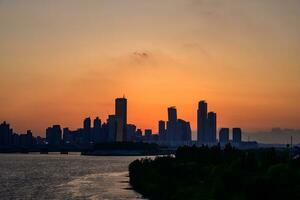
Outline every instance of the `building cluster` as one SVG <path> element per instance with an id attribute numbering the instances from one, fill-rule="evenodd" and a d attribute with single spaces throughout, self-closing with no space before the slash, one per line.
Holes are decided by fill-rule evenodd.
<path id="1" fill-rule="evenodd" d="M 197 118 L 197 140 L 199 143 L 206 144 L 215 144 L 217 140 L 216 141 L 217 125 L 217 116 L 215 112 L 208 112 L 208 109 L 207 104 L 205 101 L 201 101 L 198 103 Z"/>
<path id="2" fill-rule="evenodd" d="M 38 144 L 42 143 L 42 138 L 38 136 L 39 137 L 34 137 L 31 131 L 29 129 L 26 134 L 21 134 L 13 133 L 13 129 L 9 127 L 11 126 L 10 125 L 4 121 L 4 122 L 0 124 L 0 146 L 7 146 L 11 145 L 16 146 L 29 147 Z"/>
<path id="3" fill-rule="evenodd" d="M 153 134 L 152 129 L 145 129 L 144 133 L 133 124 L 128 124 L 127 119 L 127 99 L 125 97 L 115 99 L 115 112 L 113 115 L 109 115 L 106 121 L 102 123 L 98 116 L 92 121 L 90 117 L 84 119 L 82 128 L 75 130 L 71 130 L 68 128 L 63 128 L 59 125 L 54 125 L 46 129 L 46 136 L 44 139 L 40 137 L 33 137 L 32 133 L 29 129 L 26 134 L 14 134 L 8 123 L 4 122 L 0 125 L 0 145 L 5 145 L 28 146 L 36 144 L 57 145 L 68 145 L 85 146 L 98 143 L 119 142 L 154 142 L 164 146 L 169 146 L 174 147 L 182 145 L 190 145 L 194 144 L 201 145 L 212 145 L 217 143 L 226 144 L 230 142 L 236 144 L 242 143 L 242 132 L 240 128 L 233 128 L 232 133 L 232 141 L 229 140 L 229 128 L 221 128 L 219 134 L 219 142 L 217 139 L 217 116 L 215 112 L 208 112 L 208 107 L 206 101 L 200 101 L 198 104 L 197 117 L 197 141 L 192 141 L 192 133 L 190 123 L 177 117 L 177 111 L 174 106 L 167 109 L 168 113 L 168 117 L 167 121 L 160 120 L 158 123 L 158 134 Z"/>
<path id="4" fill-rule="evenodd" d="M 230 129 L 228 128 L 221 128 L 219 134 L 219 142 L 222 144 L 226 144 L 230 142 L 229 135 Z M 238 144 L 242 142 L 242 132 L 241 128 L 233 128 L 232 131 L 232 143 L 234 144 Z"/>
<path id="5" fill-rule="evenodd" d="M 136 126 L 131 124 L 127 124 L 127 98 L 117 98 L 115 101 L 115 115 L 109 115 L 106 122 L 102 123 L 101 119 L 97 116 L 93 121 L 93 127 L 92 125 L 92 121 L 90 117 L 84 119 L 83 123 L 83 127 L 76 130 L 70 130 L 69 128 L 65 128 L 61 129 L 60 125 L 55 125 L 46 129 L 46 143 L 52 145 L 63 144 L 88 145 L 96 143 L 114 142 L 137 141 L 141 140 L 142 134 L 141 130 L 136 128 Z"/>
<path id="6" fill-rule="evenodd" d="M 177 116 L 177 111 L 175 107 L 169 107 L 168 110 L 168 121 L 166 122 L 162 120 L 161 119 L 158 123 L 158 131 L 160 145 L 161 144 L 172 146 L 176 146 L 183 145 L 183 144 L 188 145 L 191 143 L 192 139 L 192 135 L 190 123 L 182 119 L 178 119 Z"/>

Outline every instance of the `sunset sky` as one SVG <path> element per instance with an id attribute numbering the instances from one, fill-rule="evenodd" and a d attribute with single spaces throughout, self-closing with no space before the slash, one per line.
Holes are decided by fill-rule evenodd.
<path id="1" fill-rule="evenodd" d="M 99 116 L 105 122 L 109 113 L 114 114 L 114 99 L 125 95 L 128 100 L 128 121 L 143 129 L 152 128 L 157 132 L 157 123 L 159 119 L 167 120 L 167 106 L 176 106 L 180 118 L 190 121 L 194 131 L 196 127 L 196 112 L 198 100 L 205 99 L 208 103 L 209 109 L 218 113 L 218 127 L 228 127 L 239 126 L 249 131 L 265 130 L 274 127 L 300 128 L 300 0 L 133 0 L 28 0 L 24 1 L 10 0 L 0 0 L 0 120 L 9 122 L 18 133 L 32 128 L 34 135 L 44 135 L 46 126 L 57 124 L 74 129 L 82 126 L 83 118 Z"/>

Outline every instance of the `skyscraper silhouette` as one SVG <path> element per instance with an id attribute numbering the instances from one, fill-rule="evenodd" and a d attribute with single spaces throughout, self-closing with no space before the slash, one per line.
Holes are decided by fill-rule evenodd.
<path id="1" fill-rule="evenodd" d="M 170 141 L 174 141 L 176 136 L 177 126 L 177 112 L 176 107 L 173 106 L 168 108 L 168 114 L 167 131 L 167 140 Z"/>
<path id="2" fill-rule="evenodd" d="M 116 116 L 114 115 L 109 115 L 108 120 L 107 118 L 108 134 L 108 142 L 114 142 L 116 141 L 117 129 L 117 123 Z"/>
<path id="3" fill-rule="evenodd" d="M 85 141 L 85 143 L 89 143 L 91 140 L 91 121 L 90 117 L 86 118 L 85 117 L 83 124 L 83 137 Z"/>
<path id="4" fill-rule="evenodd" d="M 216 143 L 216 139 L 217 125 L 217 117 L 216 113 L 212 112 L 210 112 L 208 113 L 207 126 L 208 142 L 211 143 Z"/>
<path id="5" fill-rule="evenodd" d="M 197 118 L 197 141 L 201 143 L 206 143 L 208 142 L 207 127 L 206 129 L 207 123 L 207 103 L 203 100 L 198 103 Z"/>
<path id="6" fill-rule="evenodd" d="M 121 142 L 125 140 L 126 138 L 127 120 L 127 100 L 124 96 L 123 98 L 117 98 L 115 101 L 115 114 L 117 121 L 117 131 L 116 140 L 119 142 Z"/>
<path id="7" fill-rule="evenodd" d="M 47 144 L 55 145 L 59 145 L 61 143 L 62 135 L 62 131 L 60 125 L 53 125 L 52 127 L 48 127 L 46 130 L 46 141 L 49 143 Z"/>
<path id="8" fill-rule="evenodd" d="M 160 141 L 165 141 L 166 139 L 166 126 L 165 121 L 161 120 L 158 122 L 159 136 Z"/>
<path id="9" fill-rule="evenodd" d="M 242 132 L 241 128 L 233 128 L 232 131 L 232 137 L 233 143 L 240 143 L 242 140 Z"/>
<path id="10" fill-rule="evenodd" d="M 12 130 L 10 129 L 10 125 L 5 122 L 7 121 L 5 121 L 1 124 L 0 125 L 0 145 L 7 145 L 11 143 Z"/>
<path id="11" fill-rule="evenodd" d="M 99 117 L 96 117 L 93 122 L 93 126 L 92 130 L 91 139 L 94 143 L 98 143 L 103 142 L 106 138 L 105 139 L 104 134 L 101 134 L 101 119 L 100 121 Z"/>
<path id="12" fill-rule="evenodd" d="M 101 119 L 100 121 L 99 117 L 97 117 L 94 119 L 93 126 L 94 128 L 99 129 L 101 128 Z"/>
<path id="13" fill-rule="evenodd" d="M 225 144 L 229 143 L 229 128 L 221 128 L 219 134 L 219 142 L 223 144 Z"/>

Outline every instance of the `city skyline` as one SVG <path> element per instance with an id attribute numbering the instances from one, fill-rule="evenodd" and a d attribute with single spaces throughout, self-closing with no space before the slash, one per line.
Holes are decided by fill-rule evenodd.
<path id="1" fill-rule="evenodd" d="M 26 126 L 23 130 L 18 129 L 18 125 L 11 123 L 11 121 L 3 119 L 2 121 L 9 122 L 11 126 L 13 126 L 15 131 L 19 133 L 25 133 L 29 130 L 32 130 L 34 136 L 45 136 L 45 127 L 49 126 L 49 124 L 58 124 L 63 127 L 67 127 L 71 129 L 75 129 L 82 124 L 82 119 L 98 119 L 100 120 L 107 119 L 111 116 L 116 116 L 117 108 L 117 101 L 122 99 L 126 99 L 125 96 L 115 99 L 115 103 L 116 104 L 112 105 L 113 109 L 112 113 L 116 114 L 109 114 L 105 117 L 98 117 L 101 116 L 96 114 L 92 115 L 85 115 L 80 121 L 78 125 L 68 126 L 61 122 L 57 121 L 54 123 L 50 122 L 43 128 L 41 128 L 41 131 L 37 131 L 29 126 Z M 209 114 L 213 114 L 216 115 L 216 113 L 208 110 L 208 106 L 206 100 L 200 100 L 196 105 L 195 115 L 194 119 L 188 120 L 190 122 L 196 121 L 193 123 L 195 124 L 191 123 L 192 137 L 196 141 L 199 136 L 198 130 L 200 132 L 206 131 L 197 128 L 199 123 L 198 118 L 202 118 L 198 114 L 201 103 L 206 103 L 205 107 L 206 117 L 202 123 L 208 119 Z M 292 128 L 286 127 L 275 126 L 262 129 L 252 129 L 248 130 L 244 128 L 242 129 L 247 133 L 248 133 L 247 137 L 251 136 L 251 133 L 266 133 L 273 129 L 277 129 L 282 128 L 283 130 L 298 131 L 300 130 L 300 128 Z M 163 119 L 167 119 L 169 114 L 165 113 L 166 114 L 162 118 L 158 118 L 153 126 L 144 126 L 146 127 L 141 126 L 137 123 L 130 121 L 127 123 L 127 118 L 131 118 L 126 115 L 126 124 L 136 124 L 141 130 L 151 129 L 154 134 L 159 134 L 159 126 L 156 124 Z M 219 118 L 215 116 L 216 118 L 216 124 L 219 124 L 216 131 L 218 133 L 222 128 L 227 127 L 231 127 L 238 126 L 238 124 L 231 123 L 231 125 L 227 126 L 222 125 L 218 122 Z M 177 108 L 177 106 L 166 106 L 169 108 Z M 127 102 L 125 103 L 126 107 L 125 111 L 127 114 Z"/>
<path id="2" fill-rule="evenodd" d="M 35 137 L 30 129 L 24 134 L 15 132 L 10 124 L 4 121 L 0 125 L 0 145 L 9 149 L 24 148 L 28 149 L 33 148 L 46 147 L 51 149 L 64 148 L 62 147 L 76 149 L 94 147 L 100 144 L 127 143 L 148 143 L 157 144 L 163 147 L 174 148 L 184 145 L 190 146 L 193 145 L 216 145 L 218 142 L 223 146 L 230 143 L 239 148 L 255 148 L 257 145 L 256 141 L 243 141 L 242 136 L 242 129 L 238 127 L 232 129 L 232 140 L 229 140 L 229 130 L 228 133 L 228 138 L 226 142 L 221 139 L 217 141 L 217 114 L 214 112 L 208 112 L 208 105 L 204 100 L 200 100 L 198 104 L 197 127 L 198 133 L 197 138 L 193 140 L 190 122 L 185 120 L 178 116 L 176 106 L 167 107 L 167 112 L 168 116 L 167 121 L 162 120 L 158 120 L 158 128 L 159 132 L 156 135 L 150 128 L 143 130 L 134 124 L 127 123 L 127 99 L 124 97 L 115 99 L 115 112 L 108 115 L 106 120 L 101 121 L 99 117 L 92 119 L 88 117 L 83 120 L 82 126 L 72 130 L 68 127 L 64 127 L 59 124 L 50 125 L 45 131 L 45 135 L 41 137 L 39 136 Z M 220 135 L 223 132 L 221 128 Z"/>
<path id="3" fill-rule="evenodd" d="M 0 119 L 9 121 L 18 132 L 24 132 L 30 128 L 35 133 L 41 134 L 47 125 L 59 123 L 66 127 L 74 128 L 80 125 L 82 119 L 88 116 L 104 118 L 109 113 L 113 113 L 113 97 L 125 94 L 131 101 L 128 110 L 128 122 L 137 124 L 143 129 L 150 128 L 157 132 L 157 119 L 166 118 L 165 108 L 176 104 L 180 116 L 190 122 L 193 130 L 197 127 L 196 115 L 197 101 L 203 99 L 210 103 L 210 110 L 218 112 L 218 124 L 225 127 L 241 126 L 247 131 L 269 130 L 273 127 L 295 128 L 299 130 L 300 110 L 298 104 L 300 100 L 299 61 L 299 27 L 298 22 L 300 1 L 290 0 L 283 2 L 279 0 L 228 1 L 208 0 L 193 0 L 151 1 L 125 0 L 118 2 L 113 0 L 85 1 L 72 0 L 56 1 L 39 1 L 29 0 L 25 2 L 4 0 L 0 2 L 0 22 L 1 26 L 0 43 L 0 103 Z"/>

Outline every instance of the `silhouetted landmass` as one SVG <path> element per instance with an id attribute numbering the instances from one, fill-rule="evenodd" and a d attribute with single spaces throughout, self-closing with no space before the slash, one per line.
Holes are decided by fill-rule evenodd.
<path id="1" fill-rule="evenodd" d="M 299 156 L 290 157 L 288 149 L 279 151 L 271 149 L 240 151 L 228 145 L 222 151 L 219 145 L 211 148 L 205 147 L 179 147 L 174 157 L 157 157 L 154 159 L 147 158 L 133 161 L 129 166 L 130 183 L 136 191 L 151 199 L 214 199 L 218 200 L 235 199 L 243 200 L 264 199 L 300 199 L 300 161 Z"/>

